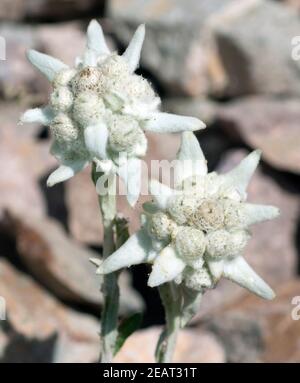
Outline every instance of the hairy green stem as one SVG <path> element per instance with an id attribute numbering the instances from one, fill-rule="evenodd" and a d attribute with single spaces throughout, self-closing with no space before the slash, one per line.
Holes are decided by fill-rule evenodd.
<path id="1" fill-rule="evenodd" d="M 180 310 L 181 306 L 181 296 L 176 290 L 174 285 L 171 281 L 170 283 L 166 283 L 160 286 L 159 289 L 160 296 L 165 309 L 166 323 L 166 327 L 161 336 L 159 340 L 156 352 L 156 358 L 157 362 L 164 363 L 171 362 L 175 349 L 177 339 L 180 328 L 181 320 L 181 314 Z"/>
<path id="2" fill-rule="evenodd" d="M 112 361 L 115 351 L 118 332 L 117 328 L 118 322 L 119 300 L 118 273 L 114 272 L 103 276 L 102 292 L 103 294 L 103 306 L 101 320 L 101 350 L 100 363 L 108 363 Z M 115 248 L 115 220 L 117 211 L 116 210 L 116 175 L 111 175 L 107 180 L 106 189 L 107 193 L 103 195 L 99 195 L 99 203 L 102 215 L 104 231 L 103 250 L 103 259 L 104 259 L 114 252 Z M 92 175 L 95 185 L 100 175 L 96 173 L 95 167 L 93 167 Z"/>

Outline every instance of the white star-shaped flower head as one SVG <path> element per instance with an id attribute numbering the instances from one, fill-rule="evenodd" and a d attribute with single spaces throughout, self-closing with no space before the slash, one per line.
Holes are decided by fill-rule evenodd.
<path id="1" fill-rule="evenodd" d="M 49 126 L 53 139 L 51 152 L 61 164 L 50 176 L 47 182 L 49 187 L 68 179 L 81 170 L 91 161 L 95 161 L 100 172 L 116 172 L 126 183 L 128 200 L 134 206 L 140 191 L 140 175 L 141 165 L 140 158 L 146 154 L 147 140 L 144 131 L 161 132 L 177 132 L 202 129 L 206 126 L 196 118 L 159 112 L 160 99 L 154 92 L 149 82 L 134 73 L 138 66 L 145 33 L 144 24 L 138 27 L 128 47 L 122 56 L 110 51 L 106 44 L 101 26 L 94 20 L 89 25 L 87 32 L 87 45 L 83 56 L 76 59 L 75 68 L 70 68 L 59 60 L 33 50 L 28 51 L 28 60 L 51 82 L 53 89 L 49 103 L 46 107 L 27 110 L 21 118 L 20 122 L 36 122 Z"/>
<path id="2" fill-rule="evenodd" d="M 235 168 L 226 174 L 207 173 L 206 161 L 196 137 L 190 132 L 184 132 L 182 136 L 182 141 L 175 167 L 176 188 L 172 189 L 156 181 L 151 181 L 150 190 L 155 202 L 145 203 L 141 230 L 134 235 L 119 249 L 101 264 L 98 273 L 109 273 L 124 267 L 144 262 L 154 264 L 147 284 L 152 287 L 171 281 L 193 291 L 203 292 L 215 286 L 222 276 L 242 286 L 261 297 L 272 300 L 274 294 L 271 288 L 255 273 L 242 256 L 242 252 L 250 236 L 248 229 L 252 224 L 277 217 L 279 213 L 277 207 L 246 203 L 246 189 L 251 177 L 257 166 L 261 152 L 257 150 L 250 154 Z"/>

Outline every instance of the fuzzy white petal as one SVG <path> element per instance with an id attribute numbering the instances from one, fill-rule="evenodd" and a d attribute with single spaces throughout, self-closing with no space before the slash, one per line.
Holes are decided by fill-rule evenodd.
<path id="1" fill-rule="evenodd" d="M 240 205 L 240 210 L 242 214 L 243 220 L 242 218 L 242 223 L 246 226 L 264 221 L 273 219 L 279 216 L 279 212 L 280 213 L 278 208 L 270 205 L 262 205 L 256 204 L 244 203 Z"/>
<path id="2" fill-rule="evenodd" d="M 182 286 L 182 294 L 184 299 L 181 316 L 181 326 L 182 328 L 186 326 L 191 319 L 197 314 L 202 298 L 203 293 L 186 287 Z"/>
<path id="3" fill-rule="evenodd" d="M 224 175 L 224 179 L 225 183 L 235 187 L 243 197 L 245 193 L 251 178 L 257 167 L 261 156 L 261 150 L 256 150 L 251 152 L 248 156 L 241 161 L 239 165 L 229 172 Z"/>
<path id="4" fill-rule="evenodd" d="M 126 185 L 127 197 L 129 204 L 133 207 L 137 201 L 140 193 L 141 187 L 141 167 L 142 163 L 140 159 L 136 158 L 129 158 L 125 163 L 118 167 L 118 174 L 122 179 Z"/>
<path id="5" fill-rule="evenodd" d="M 82 66 L 84 67 L 93 66 L 93 67 L 97 65 L 97 56 L 96 52 L 92 50 L 87 48 L 84 53 L 82 61 Z"/>
<path id="6" fill-rule="evenodd" d="M 131 72 L 133 73 L 137 68 L 139 64 L 142 47 L 145 36 L 145 25 L 143 24 L 138 27 L 131 40 L 126 50 L 123 55 L 129 66 Z"/>
<path id="7" fill-rule="evenodd" d="M 186 265 L 176 254 L 175 249 L 171 246 L 166 246 L 161 252 L 154 262 L 151 273 L 148 280 L 148 284 L 150 287 L 154 287 L 170 281 L 176 278 L 184 269 Z"/>
<path id="8" fill-rule="evenodd" d="M 77 172 L 81 171 L 87 164 L 87 162 L 85 161 L 76 161 L 76 162 L 68 164 L 69 165 L 62 165 L 58 167 L 55 171 L 51 173 L 47 180 L 47 186 L 50 187 L 54 186 L 56 184 L 67 180 L 74 176 Z"/>
<path id="9" fill-rule="evenodd" d="M 93 155 L 100 159 L 106 159 L 107 157 L 106 146 L 107 148 L 108 134 L 109 136 L 108 130 L 105 124 L 101 123 L 100 123 L 96 125 L 88 126 L 84 131 L 84 137 L 86 146 L 92 155 Z"/>
<path id="10" fill-rule="evenodd" d="M 155 201 L 158 207 L 162 209 L 166 209 L 168 204 L 169 198 L 175 195 L 175 190 L 174 190 L 163 184 L 162 184 L 156 180 L 150 180 L 149 189 L 150 193 L 154 198 Z"/>
<path id="11" fill-rule="evenodd" d="M 158 112 L 152 114 L 149 118 L 144 124 L 144 128 L 149 131 L 161 133 L 172 133 L 188 131 L 194 131 L 205 128 L 205 124 L 200 120 L 194 117 L 183 116 L 174 114 Z"/>
<path id="12" fill-rule="evenodd" d="M 30 109 L 24 112 L 20 119 L 20 123 L 39 123 L 48 126 L 51 122 L 54 116 L 52 109 L 50 107 L 47 107 L 43 108 L 38 108 Z"/>
<path id="13" fill-rule="evenodd" d="M 110 51 L 106 44 L 102 28 L 100 24 L 95 20 L 92 20 L 89 24 L 87 31 L 87 48 L 94 51 L 99 55 L 105 54 L 109 54 L 111 52 Z"/>
<path id="14" fill-rule="evenodd" d="M 275 293 L 273 291 L 254 271 L 244 259 L 244 258 L 240 256 L 230 261 L 225 261 L 223 276 L 228 279 L 236 283 L 252 292 L 257 295 L 263 298 L 271 300 L 275 297 Z"/>
<path id="15" fill-rule="evenodd" d="M 46 76 L 49 81 L 52 81 L 57 73 L 62 70 L 68 68 L 68 66 L 59 60 L 52 57 L 48 55 L 38 52 L 34 50 L 29 50 L 27 53 L 27 57 L 30 62 L 43 74 Z"/>
<path id="16" fill-rule="evenodd" d="M 222 260 L 217 261 L 211 260 L 207 260 L 207 263 L 209 270 L 215 281 L 217 281 L 221 278 L 223 271 L 224 265 L 224 261 Z"/>
<path id="17" fill-rule="evenodd" d="M 132 265 L 140 264 L 146 262 L 151 262 L 156 255 L 152 247 L 152 243 L 150 238 L 146 232 L 142 229 L 136 233 L 131 236 L 123 245 L 105 260 L 103 262 L 97 271 L 98 274 L 107 274 L 118 270 L 125 267 L 129 267 Z"/>
<path id="18" fill-rule="evenodd" d="M 177 160 L 175 163 L 174 169 L 175 183 L 179 185 L 185 179 L 192 176 L 197 175 L 203 176 L 207 174 L 207 162 L 202 151 L 199 143 L 195 135 L 191 132 L 182 132 L 181 145 L 179 151 L 177 155 Z"/>

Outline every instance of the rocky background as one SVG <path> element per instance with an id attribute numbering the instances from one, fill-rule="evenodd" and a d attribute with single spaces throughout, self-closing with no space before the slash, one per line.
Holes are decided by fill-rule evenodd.
<path id="1" fill-rule="evenodd" d="M 253 238 L 246 251 L 246 257 L 255 268 L 275 289 L 278 298 L 271 302 L 265 302 L 226 281 L 204 297 L 201 310 L 191 325 L 180 334 L 174 361 L 189 362 L 300 362 L 300 320 L 292 320 L 293 297 L 300 296 L 300 222 L 299 217 L 300 165 L 300 61 L 292 59 L 292 37 L 300 35 L 300 0 L 293 0 L 9 0 L 0 0 L 0 35 L 6 39 L 6 60 L 0 62 L 0 296 L 6 298 L 8 319 L 0 322 L 0 362 L 95 362 L 99 353 L 99 322 L 102 300 L 99 290 L 100 281 L 88 259 L 101 251 L 102 234 L 96 196 L 87 170 L 66 183 L 47 190 L 44 182 L 57 163 L 49 154 L 49 135 L 42 126 L 17 126 L 19 114 L 27 108 L 44 104 L 49 94 L 48 84 L 42 76 L 29 65 L 24 56 L 26 48 L 34 48 L 57 57 L 70 64 L 85 45 L 84 31 L 90 18 L 99 18 L 112 48 L 122 51 L 139 23 L 146 22 L 147 31 L 140 72 L 151 81 L 162 98 L 164 110 L 201 117 L 209 128 L 197 135 L 209 162 L 210 170 L 226 171 L 236 164 L 251 150 L 258 147 L 263 150 L 262 162 L 252 181 L 249 192 L 250 201 L 274 204 L 281 209 L 280 219 L 255 226 Z M 144 310 L 143 328 L 128 340 L 115 361 L 138 362 L 153 361 L 153 350 L 164 318 L 157 292 L 146 287 L 147 267 L 139 266 L 121 275 L 121 317 Z M 179 136 L 149 135 L 148 159 L 173 159 L 179 145 Z M 144 199 L 139 201 L 137 210 L 133 212 L 122 197 L 119 202 L 120 211 L 129 219 L 131 231 L 138 227 L 138 212 Z"/>

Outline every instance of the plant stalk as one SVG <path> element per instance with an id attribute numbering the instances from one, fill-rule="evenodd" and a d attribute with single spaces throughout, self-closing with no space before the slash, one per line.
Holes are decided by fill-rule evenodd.
<path id="1" fill-rule="evenodd" d="M 156 355 L 157 362 L 162 363 L 168 363 L 172 361 L 173 355 L 175 350 L 178 334 L 181 326 L 181 315 L 180 311 L 181 305 L 181 297 L 176 290 L 173 281 L 160 286 L 159 289 L 160 296 L 165 309 L 166 322 L 166 326 L 164 331 L 161 335 L 157 348 Z"/>
<path id="2" fill-rule="evenodd" d="M 119 298 L 118 272 L 114 272 L 103 276 L 102 290 L 103 296 L 103 306 L 101 320 L 101 350 L 100 363 L 108 363 L 112 362 L 115 351 L 118 332 L 117 328 L 118 324 Z M 115 251 L 115 222 L 117 210 L 116 209 L 116 176 L 112 174 L 108 178 L 107 183 L 106 194 L 98 196 L 103 223 L 104 230 L 103 249 L 103 259 L 105 259 Z M 99 175 L 96 171 L 94 165 L 92 172 L 92 177 L 96 185 Z"/>

